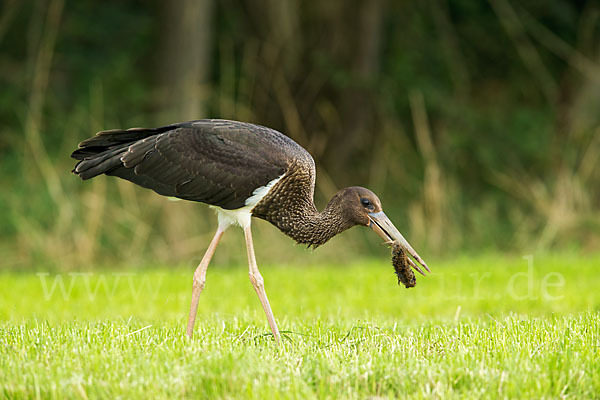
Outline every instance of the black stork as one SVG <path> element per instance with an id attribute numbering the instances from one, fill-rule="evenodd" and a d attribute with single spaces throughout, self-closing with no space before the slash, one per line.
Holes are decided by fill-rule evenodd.
<path id="1" fill-rule="evenodd" d="M 394 242 L 400 246 L 428 271 L 428 267 L 384 213 L 379 198 L 371 191 L 362 187 L 347 187 L 337 192 L 321 213 L 317 210 L 313 199 L 316 173 L 314 161 L 309 153 L 290 138 L 275 130 L 254 124 L 224 120 L 197 120 L 150 129 L 138 128 L 102 131 L 81 143 L 72 155 L 78 162 L 72 171 L 84 180 L 103 174 L 119 177 L 164 195 L 208 204 L 216 210 L 218 217 L 218 228 L 193 277 L 192 299 L 186 334 L 192 336 L 200 293 L 204 287 L 207 267 L 224 232 L 232 225 L 238 225 L 244 230 L 249 267 L 249 278 L 260 300 L 275 339 L 279 342 L 279 332 L 265 292 L 264 281 L 257 266 L 251 232 L 251 217 L 261 218 L 271 223 L 298 243 L 316 247 L 323 244 L 336 235 L 355 225 L 368 226 L 387 242 Z M 420 268 L 410 259 L 410 264 L 421 273 Z"/>

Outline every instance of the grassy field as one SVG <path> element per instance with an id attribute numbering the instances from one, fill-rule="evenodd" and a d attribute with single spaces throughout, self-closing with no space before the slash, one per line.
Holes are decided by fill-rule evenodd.
<path id="1" fill-rule="evenodd" d="M 391 265 L 384 259 L 352 264 L 304 267 L 262 266 L 268 295 L 284 336 L 282 347 L 275 346 L 258 301 L 247 278 L 246 266 L 226 267 L 214 265 L 209 269 L 207 286 L 201 298 L 195 338 L 190 341 L 184 336 L 193 266 L 173 268 L 159 267 L 142 270 L 108 269 L 86 273 L 6 272 L 0 275 L 0 394 L 7 398 L 385 398 L 403 397 L 484 398 L 594 398 L 600 393 L 600 305 L 596 258 L 565 255 L 522 258 L 484 256 L 441 261 L 429 260 L 434 272 L 428 278 L 418 277 L 416 289 L 398 288 Z"/>

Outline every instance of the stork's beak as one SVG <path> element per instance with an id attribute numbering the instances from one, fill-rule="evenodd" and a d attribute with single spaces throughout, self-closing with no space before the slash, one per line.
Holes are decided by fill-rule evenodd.
<path id="1" fill-rule="evenodd" d="M 425 268 L 429 272 L 431 271 L 426 264 L 418 254 L 406 240 L 389 219 L 383 211 L 375 213 L 369 213 L 369 227 L 374 231 L 387 243 L 397 242 L 402 249 L 413 257 L 415 261 Z M 423 271 L 413 262 L 409 260 L 412 267 L 419 272 L 424 275 Z"/>

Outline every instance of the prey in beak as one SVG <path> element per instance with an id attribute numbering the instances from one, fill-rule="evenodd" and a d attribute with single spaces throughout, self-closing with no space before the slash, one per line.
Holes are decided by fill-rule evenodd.
<path id="1" fill-rule="evenodd" d="M 369 221 L 369 227 L 383 239 L 387 244 L 391 245 L 395 243 L 407 253 L 414 258 L 415 262 L 409 258 L 407 258 L 408 262 L 415 270 L 425 276 L 425 274 L 418 264 L 423 267 L 426 271 L 430 272 L 430 270 L 424 261 L 406 240 L 389 219 L 383 211 L 368 213 Z"/>

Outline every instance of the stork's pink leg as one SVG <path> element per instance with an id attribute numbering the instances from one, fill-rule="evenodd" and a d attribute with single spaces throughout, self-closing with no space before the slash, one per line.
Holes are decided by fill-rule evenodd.
<path id="1" fill-rule="evenodd" d="M 249 278 L 259 298 L 265 312 L 269 324 L 277 344 L 280 342 L 280 334 L 266 294 L 264 286 L 264 280 L 259 271 L 256 262 L 251 231 L 250 225 L 244 228 L 244 231 L 247 249 L 249 268 Z"/>
<path id="2" fill-rule="evenodd" d="M 222 236 L 225 230 L 219 227 L 200 263 L 194 273 L 193 280 L 192 298 L 186 333 L 188 337 L 192 337 L 197 311 L 200 294 L 204 288 L 207 270 L 209 263 Z"/>

